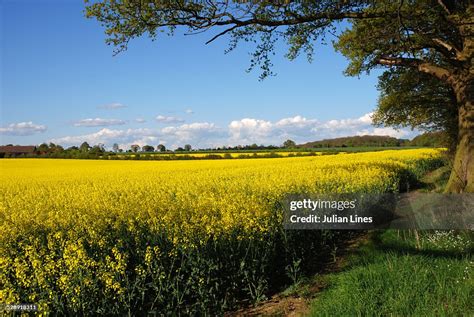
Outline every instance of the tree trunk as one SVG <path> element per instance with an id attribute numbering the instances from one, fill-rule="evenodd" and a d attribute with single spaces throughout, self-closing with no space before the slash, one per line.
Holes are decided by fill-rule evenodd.
<path id="1" fill-rule="evenodd" d="M 459 132 L 458 141 L 454 158 L 451 174 L 446 188 L 446 192 L 451 193 L 474 192 L 474 105 L 473 101 L 474 93 L 474 84 L 471 76 L 467 76 L 470 78 L 460 86 L 455 87 L 456 96 L 460 105 L 459 110 L 459 119 L 458 123 L 459 127 Z"/>

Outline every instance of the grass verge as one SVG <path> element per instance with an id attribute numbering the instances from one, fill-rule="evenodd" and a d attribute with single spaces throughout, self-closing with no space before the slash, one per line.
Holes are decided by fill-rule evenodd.
<path id="1" fill-rule="evenodd" d="M 325 275 L 326 288 L 316 296 L 311 305 L 310 316 L 462 316 L 474 314 L 474 282 L 473 277 L 474 265 L 472 232 L 434 231 L 421 233 L 421 248 L 416 248 L 415 236 L 408 231 L 387 230 L 371 232 L 371 238 L 350 257 L 345 268 L 342 272 Z"/>

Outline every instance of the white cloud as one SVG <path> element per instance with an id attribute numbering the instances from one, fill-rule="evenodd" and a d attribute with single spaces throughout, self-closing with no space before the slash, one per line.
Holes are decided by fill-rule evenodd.
<path id="1" fill-rule="evenodd" d="M 366 124 L 372 124 L 373 120 L 372 122 L 373 113 L 368 113 L 357 119 L 358 121 L 358 122 Z"/>
<path id="2" fill-rule="evenodd" d="M 233 121 L 229 124 L 230 145 L 255 143 L 260 144 L 272 144 L 277 145 L 281 143 L 286 139 L 290 138 L 298 140 L 307 137 L 314 138 L 312 131 L 318 124 L 318 120 L 314 119 L 308 119 L 299 115 L 287 118 L 286 118 L 273 122 L 264 120 L 247 118 Z"/>
<path id="3" fill-rule="evenodd" d="M 168 116 L 158 115 L 156 118 L 157 121 L 161 123 L 172 123 L 170 124 L 176 123 L 180 123 L 184 122 L 184 120 L 180 118 L 171 116 Z"/>
<path id="4" fill-rule="evenodd" d="M 270 121 L 248 118 L 244 118 L 244 119 L 232 121 L 228 127 L 231 141 L 238 142 L 249 143 L 247 142 L 254 143 L 251 141 L 259 141 L 267 138 L 271 134 L 273 125 Z"/>
<path id="5" fill-rule="evenodd" d="M 385 135 L 397 137 L 407 137 L 415 134 L 405 129 L 399 130 L 391 128 L 379 128 L 372 126 L 372 113 L 368 113 L 358 118 L 352 118 L 323 121 L 322 122 L 316 119 L 309 119 L 299 115 L 292 117 L 284 118 L 274 122 L 264 120 L 248 118 L 240 120 L 232 121 L 229 125 L 229 135 L 228 144 L 230 145 L 258 143 L 259 144 L 269 144 L 280 145 L 285 139 L 290 139 L 294 140 L 298 143 L 302 143 L 330 138 L 358 135 Z"/>
<path id="6" fill-rule="evenodd" d="M 98 107 L 98 108 L 112 110 L 124 108 L 126 108 L 126 106 L 120 103 L 110 103 L 112 104 L 107 104 L 99 106 Z"/>
<path id="7" fill-rule="evenodd" d="M 408 131 L 403 129 L 399 129 L 399 130 L 389 127 L 385 127 L 381 128 L 373 128 L 371 131 L 367 129 L 360 131 L 359 131 L 355 134 L 360 136 L 365 135 L 374 135 L 385 136 L 389 136 L 397 138 L 402 138 L 411 136 L 411 131 Z"/>
<path id="8" fill-rule="evenodd" d="M 106 126 L 123 125 L 127 122 L 117 119 L 113 119 L 93 118 L 89 118 L 87 119 L 83 119 L 78 121 L 74 123 L 74 126 L 79 127 L 102 127 Z"/>
<path id="9" fill-rule="evenodd" d="M 362 135 L 366 132 L 365 134 L 376 135 L 375 129 L 372 125 L 372 117 L 373 113 L 368 113 L 358 118 L 353 118 L 334 120 L 329 120 L 325 122 L 322 122 L 311 129 L 311 132 L 318 137 L 318 140 L 322 139 L 339 137 L 343 137 L 357 135 Z"/>
<path id="10" fill-rule="evenodd" d="M 192 114 L 195 112 L 191 109 L 187 109 L 184 111 L 188 114 Z"/>
<path id="11" fill-rule="evenodd" d="M 60 144 L 71 145 L 76 145 L 80 144 L 85 141 L 91 144 L 95 144 L 102 143 L 109 145 L 116 143 L 128 143 L 132 144 L 135 139 L 142 138 L 148 136 L 153 136 L 154 131 L 147 129 L 134 129 L 118 130 L 114 129 L 104 128 L 97 132 L 89 134 L 80 135 L 74 136 L 67 136 L 59 138 L 52 139 L 51 142 Z"/>
<path id="12" fill-rule="evenodd" d="M 144 123 L 147 121 L 145 119 L 141 118 L 137 118 L 136 117 L 135 122 L 140 123 Z"/>
<path id="13" fill-rule="evenodd" d="M 306 118 L 299 115 L 298 115 L 294 117 L 286 118 L 282 119 L 276 122 L 276 126 L 282 126 L 280 127 L 291 126 L 305 127 L 312 124 L 319 122 L 315 119 L 306 119 Z"/>
<path id="14" fill-rule="evenodd" d="M 74 145 L 78 145 L 85 141 L 91 144 L 103 143 L 110 146 L 114 143 L 120 144 L 122 148 L 128 149 L 131 144 L 137 144 L 141 146 L 148 144 L 155 146 L 161 143 L 169 145 L 173 148 L 189 143 L 196 147 L 207 147 L 214 146 L 217 138 L 222 138 L 226 134 L 212 123 L 202 122 L 203 123 L 195 122 L 197 123 L 185 124 L 178 126 L 171 126 L 160 129 L 150 129 L 146 128 L 134 129 L 114 129 L 104 128 L 95 133 L 72 136 L 67 136 L 50 140 L 51 142 L 67 146 Z"/>
<path id="15" fill-rule="evenodd" d="M 18 136 L 22 136 L 33 135 L 33 134 L 45 132 L 48 128 L 44 125 L 39 125 L 35 124 L 31 121 L 27 121 L 29 122 L 12 123 L 5 127 L 0 127 L 0 134 L 5 135 Z"/>
<path id="16" fill-rule="evenodd" d="M 282 119 L 276 122 L 274 126 L 275 126 L 276 132 L 280 137 L 280 139 L 286 139 L 290 137 L 307 137 L 310 132 L 311 134 L 311 129 L 315 128 L 320 122 L 316 119 L 308 119 L 304 117 L 298 115 L 298 116 L 287 118 Z"/>
<path id="17" fill-rule="evenodd" d="M 411 138 L 416 133 L 407 129 L 396 130 L 392 128 L 382 128 L 372 126 L 371 114 L 369 113 L 357 118 L 352 118 L 322 121 L 303 117 L 299 115 L 274 121 L 251 118 L 230 121 L 227 127 L 221 127 L 209 122 L 196 122 L 188 124 L 172 125 L 161 128 L 151 129 L 147 128 L 133 129 L 112 129 L 104 128 L 94 133 L 76 136 L 68 136 L 52 140 L 52 142 L 67 145 L 77 145 L 85 141 L 91 144 L 103 143 L 110 146 L 114 143 L 120 144 L 124 148 L 128 148 L 132 144 L 138 144 L 142 146 L 146 144 L 155 146 L 161 143 L 172 149 L 188 143 L 197 148 L 216 147 L 226 145 L 240 145 L 251 144 L 280 145 L 287 139 L 291 139 L 298 143 L 302 143 L 330 138 L 359 135 L 387 135 L 397 137 Z"/>
<path id="18" fill-rule="evenodd" d="M 140 138 L 138 138 L 128 143 L 123 144 L 124 146 L 123 148 L 127 149 L 129 148 L 131 144 L 137 144 L 141 146 L 147 145 L 151 145 L 155 147 L 159 144 L 161 143 L 158 137 L 150 135 L 151 136 L 144 136 Z"/>
<path id="19" fill-rule="evenodd" d="M 221 138 L 226 135 L 220 128 L 216 127 L 214 123 L 202 122 L 195 122 L 197 123 L 185 124 L 178 126 L 171 126 L 161 129 L 161 134 L 164 138 L 171 139 L 173 144 L 179 145 L 183 145 L 183 143 L 194 143 L 196 147 L 199 143 L 209 147 L 213 140 L 217 138 Z"/>
<path id="20" fill-rule="evenodd" d="M 176 127 L 171 126 L 163 128 L 161 131 L 165 134 L 174 134 L 184 132 L 190 132 L 207 131 L 212 130 L 216 127 L 213 123 L 203 122 L 196 122 L 194 123 L 188 124 L 184 124 L 180 126 Z"/>
<path id="21" fill-rule="evenodd" d="M 372 113 L 368 113 L 356 119 L 351 118 L 349 119 L 334 120 L 330 120 L 324 123 L 323 123 L 322 127 L 328 129 L 336 130 L 337 129 L 351 129 L 357 127 L 366 126 L 370 126 L 372 123 Z"/>

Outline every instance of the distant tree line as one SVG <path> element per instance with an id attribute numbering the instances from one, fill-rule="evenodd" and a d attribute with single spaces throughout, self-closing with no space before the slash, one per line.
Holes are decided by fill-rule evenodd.
<path id="1" fill-rule="evenodd" d="M 66 148 L 53 143 L 43 143 L 37 147 L 35 152 L 22 155 L 15 155 L 15 157 L 35 157 L 58 158 L 95 159 L 101 158 L 106 159 L 161 159 L 165 160 L 172 159 L 199 159 L 195 156 L 185 155 L 188 153 L 204 152 L 209 154 L 198 158 L 214 159 L 227 158 L 239 158 L 256 157 L 244 153 L 255 151 L 266 151 L 273 152 L 277 150 L 301 152 L 302 151 L 310 153 L 315 149 L 332 148 L 380 147 L 400 147 L 407 146 L 430 147 L 445 147 L 449 139 L 445 132 L 428 132 L 414 138 L 413 140 L 399 139 L 387 136 L 358 136 L 329 139 L 297 145 L 293 140 L 286 140 L 281 146 L 269 145 L 268 146 L 255 144 L 248 145 L 226 146 L 214 148 L 203 148 L 194 150 L 190 144 L 187 144 L 174 150 L 167 149 L 165 145 L 160 144 L 155 147 L 151 145 L 143 145 L 133 144 L 127 149 L 122 149 L 117 143 L 113 144 L 111 150 L 107 150 L 106 146 L 100 143 L 92 146 L 87 142 L 83 142 L 80 146 L 73 146 Z M 216 155 L 215 152 L 242 152 L 242 154 L 237 156 L 225 155 Z M 279 157 L 277 153 L 261 154 L 257 157 Z M 168 153 L 168 156 L 152 156 L 153 153 Z M 174 155 L 174 153 L 181 153 L 182 155 Z M 3 157 L 9 157 L 8 153 Z M 288 155 L 293 156 L 298 154 Z"/>
<path id="2" fill-rule="evenodd" d="M 366 135 L 364 136 L 356 136 L 327 139 L 319 141 L 311 142 L 306 143 L 298 146 L 304 148 L 320 148 L 343 147 L 393 147 L 408 146 L 410 145 L 410 141 L 406 139 L 398 139 L 393 137 L 385 136 L 376 136 Z"/>
<path id="3" fill-rule="evenodd" d="M 415 137 L 415 138 L 408 143 L 412 146 L 427 147 L 448 147 L 450 146 L 449 142 L 451 139 L 447 132 L 437 131 L 435 132 L 428 132 Z"/>

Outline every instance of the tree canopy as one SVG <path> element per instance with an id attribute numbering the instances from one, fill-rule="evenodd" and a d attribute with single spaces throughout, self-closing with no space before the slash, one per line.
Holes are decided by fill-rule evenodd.
<path id="1" fill-rule="evenodd" d="M 457 125 L 458 115 L 455 95 L 452 88 L 429 75 L 415 71 L 411 69 L 398 68 L 394 68 L 384 72 L 379 78 L 378 88 L 380 92 L 380 96 L 378 100 L 378 106 L 373 116 L 374 123 L 379 126 L 410 127 L 430 132 L 435 131 L 445 131 L 448 137 L 442 139 L 446 142 L 444 146 L 451 146 L 456 144 L 458 127 Z"/>
<path id="2" fill-rule="evenodd" d="M 292 140 L 288 139 L 289 140 L 284 141 L 283 146 L 285 148 L 294 148 L 296 147 L 296 143 Z"/>

